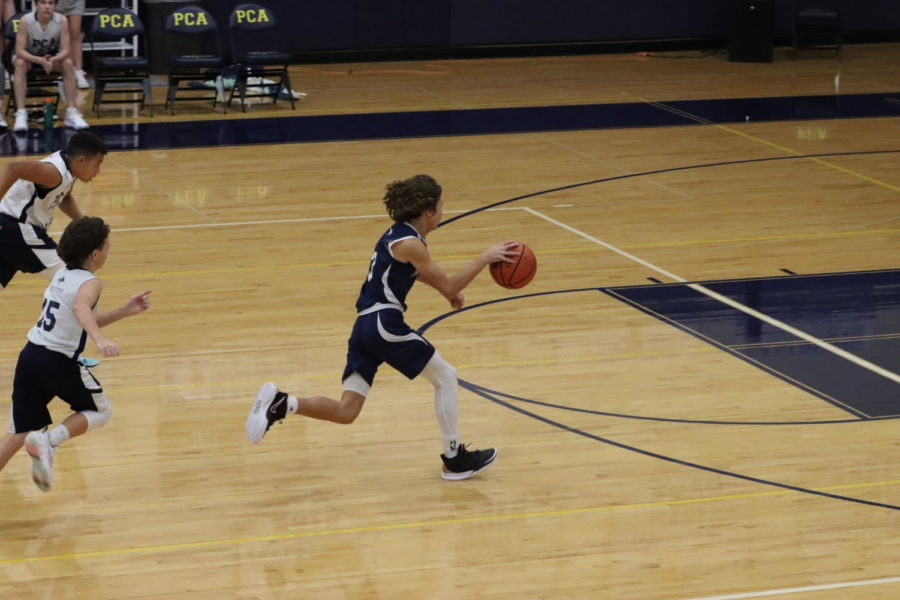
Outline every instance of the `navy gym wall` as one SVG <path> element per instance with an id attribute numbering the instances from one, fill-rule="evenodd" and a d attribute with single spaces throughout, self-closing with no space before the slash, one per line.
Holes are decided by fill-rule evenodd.
<path id="1" fill-rule="evenodd" d="M 257 0 L 271 9 L 286 27 L 288 50 L 296 54 L 329 51 L 360 51 L 378 49 L 454 48 L 459 49 L 497 46 L 569 44 L 612 44 L 630 41 L 680 41 L 724 40 L 728 38 L 731 4 L 740 0 Z M 900 40 L 900 12 L 897 0 L 843 0 L 843 26 L 846 42 Z M 776 37 L 786 43 L 790 36 L 794 0 L 776 0 Z M 213 14 L 222 28 L 227 27 L 227 15 L 241 0 L 207 0 L 197 2 Z"/>

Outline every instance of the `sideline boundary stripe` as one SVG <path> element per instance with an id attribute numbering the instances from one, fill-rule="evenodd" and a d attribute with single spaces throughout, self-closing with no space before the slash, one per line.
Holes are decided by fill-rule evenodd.
<path id="1" fill-rule="evenodd" d="M 862 580 L 847 582 L 778 589 L 732 594 L 709 596 L 698 598 L 694 598 L 689 600 L 740 600 L 764 597 L 808 592 L 813 591 L 822 591 L 866 586 L 900 582 L 900 577 L 890 577 L 888 578 Z"/>

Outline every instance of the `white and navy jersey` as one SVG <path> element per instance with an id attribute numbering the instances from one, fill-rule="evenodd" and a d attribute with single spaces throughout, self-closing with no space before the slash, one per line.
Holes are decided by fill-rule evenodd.
<path id="1" fill-rule="evenodd" d="M 386 308 L 395 308 L 402 311 L 406 311 L 405 299 L 416 280 L 418 273 L 413 265 L 396 259 L 392 252 L 392 246 L 399 241 L 411 238 L 415 238 L 425 243 L 424 238 L 408 223 L 396 223 L 385 232 L 375 246 L 366 280 L 362 285 L 356 307 L 358 314 L 365 314 Z"/>
<path id="2" fill-rule="evenodd" d="M 43 28 L 37 19 L 35 12 L 31 12 L 22 16 L 19 27 L 26 27 L 28 37 L 25 50 L 35 56 L 41 57 L 48 54 L 55 55 L 60 51 L 60 38 L 61 22 L 63 18 L 61 14 L 54 12 L 47 26 Z"/>
<path id="3" fill-rule="evenodd" d="M 31 224 L 46 230 L 53 221 L 53 211 L 64 199 L 74 186 L 75 177 L 69 170 L 66 158 L 61 150 L 41 160 L 53 165 L 61 175 L 61 182 L 56 187 L 44 187 L 27 180 L 19 179 L 10 188 L 0 203 L 0 212 L 7 214 L 21 223 Z"/>
<path id="4" fill-rule="evenodd" d="M 85 346 L 87 334 L 78 322 L 73 311 L 74 302 L 79 290 L 84 283 L 96 277 L 88 270 L 62 268 L 54 276 L 50 284 L 45 290 L 41 316 L 37 323 L 28 333 L 28 340 L 33 343 L 75 359 L 79 356 Z M 96 315 L 97 309 L 96 304 L 92 309 Z"/>

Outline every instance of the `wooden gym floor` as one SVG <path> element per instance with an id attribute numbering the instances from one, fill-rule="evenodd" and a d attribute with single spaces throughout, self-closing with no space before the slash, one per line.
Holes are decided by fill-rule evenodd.
<path id="1" fill-rule="evenodd" d="M 24 451 L 0 475 L 4 509 L 0 564 L 0 597 L 31 599 L 181 600 L 559 598 L 634 600 L 701 600 L 771 597 L 799 600 L 893 599 L 900 595 L 900 476 L 896 426 L 900 219 L 900 116 L 896 113 L 898 45 L 846 46 L 841 63 L 825 52 L 778 50 L 772 64 L 731 63 L 721 52 L 296 66 L 294 88 L 309 93 L 296 110 L 260 105 L 224 116 L 202 105 L 179 106 L 175 118 L 110 106 L 92 126 L 202 121 L 212 128 L 256 118 L 575 105 L 646 105 L 693 122 L 658 127 L 624 116 L 609 127 L 559 130 L 523 120 L 494 135 L 397 136 L 384 139 L 163 148 L 112 151 L 95 183 L 76 185 L 75 196 L 85 212 L 107 218 L 114 230 L 101 307 L 112 307 L 143 289 L 153 289 L 151 310 L 105 331 L 123 350 L 95 370 L 115 408 L 109 425 L 60 447 L 55 488 L 43 494 L 32 483 Z M 358 421 L 349 427 L 289 417 L 255 447 L 244 438 L 244 420 L 259 385 L 271 379 L 293 394 L 337 394 L 354 302 L 375 240 L 388 225 L 379 201 L 386 182 L 423 171 L 444 185 L 448 223 L 428 237 L 433 254 L 451 272 L 496 240 L 517 239 L 531 244 L 539 260 L 537 279 L 521 291 L 502 290 L 484 272 L 466 291 L 468 309 L 455 313 L 430 287 L 415 286 L 408 317 L 460 372 L 460 427 L 464 442 L 501 449 L 497 463 L 478 477 L 455 483 L 440 480 L 440 445 L 429 384 L 383 368 Z M 9 394 L 17 354 L 39 310 L 44 279 L 20 274 L 1 295 L 0 378 Z M 705 117 L 674 102 L 727 100 L 710 108 L 752 106 L 745 119 Z M 836 114 L 802 113 L 804 97 L 825 98 Z M 875 116 L 852 108 L 875 94 Z M 779 116 L 787 102 L 798 118 Z"/>

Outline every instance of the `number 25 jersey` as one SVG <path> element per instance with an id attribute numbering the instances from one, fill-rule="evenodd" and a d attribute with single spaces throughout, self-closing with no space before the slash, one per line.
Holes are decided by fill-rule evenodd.
<path id="1" fill-rule="evenodd" d="M 75 317 L 73 309 L 75 299 L 81 286 L 86 282 L 97 277 L 88 270 L 61 268 L 55 275 L 45 291 L 41 315 L 37 323 L 29 332 L 27 338 L 33 343 L 63 354 L 76 360 L 84 349 L 87 338 L 87 334 Z M 96 304 L 92 309 L 95 314 L 97 310 Z"/>

